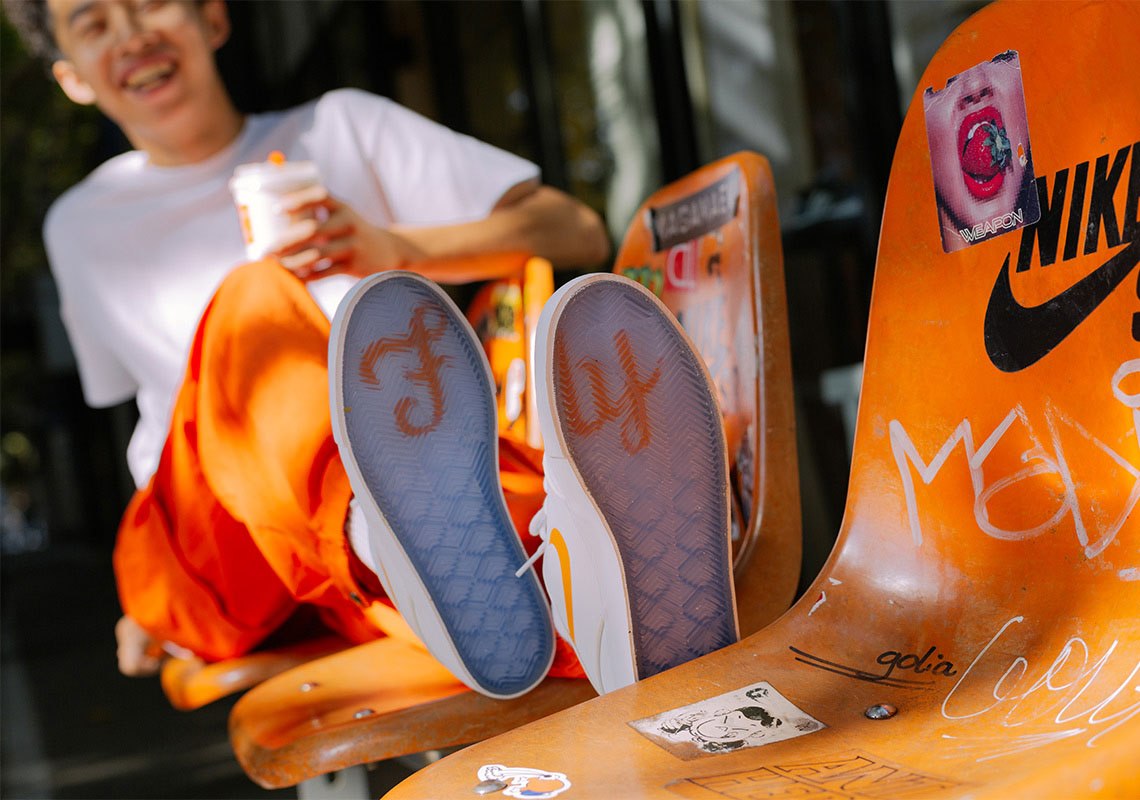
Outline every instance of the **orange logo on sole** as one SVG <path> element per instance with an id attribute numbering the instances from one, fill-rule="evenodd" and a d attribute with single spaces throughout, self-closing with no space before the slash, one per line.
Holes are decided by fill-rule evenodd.
<path id="1" fill-rule="evenodd" d="M 426 387 L 430 408 L 429 420 L 421 425 L 412 421 L 411 414 L 419 405 L 419 398 L 411 396 L 401 397 L 394 410 L 397 426 L 406 436 L 418 436 L 437 428 L 444 414 L 443 393 L 440 370 L 448 360 L 448 356 L 437 356 L 432 349 L 432 343 L 439 340 L 448 324 L 443 312 L 427 304 L 422 304 L 413 310 L 410 329 L 405 336 L 378 339 L 365 349 L 359 365 L 359 372 L 362 382 L 379 388 L 380 382 L 375 370 L 377 364 L 388 354 L 412 352 L 418 356 L 419 367 L 406 370 L 403 376 L 410 382 Z M 430 325 L 426 320 L 430 311 L 436 311 L 437 321 Z"/>
<path id="2" fill-rule="evenodd" d="M 621 442 L 628 453 L 635 454 L 649 444 L 652 430 L 647 413 L 647 402 L 649 394 L 656 386 L 660 377 L 662 359 L 658 359 L 657 366 L 646 380 L 640 377 L 628 334 L 622 330 L 615 333 L 614 342 L 625 385 L 623 390 L 616 401 L 611 397 L 604 370 L 597 360 L 589 357 L 581 359 L 576 366 L 585 372 L 593 400 L 594 418 L 589 420 L 584 413 L 571 377 L 569 359 L 562 339 L 557 340 L 557 379 L 562 396 L 566 422 L 571 431 L 584 438 L 595 433 L 607 422 L 624 418 L 621 428 Z"/>

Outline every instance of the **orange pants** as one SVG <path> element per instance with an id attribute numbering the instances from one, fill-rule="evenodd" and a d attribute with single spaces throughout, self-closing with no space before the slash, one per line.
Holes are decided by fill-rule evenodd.
<path id="1" fill-rule="evenodd" d="M 212 661 L 247 653 L 307 603 L 316 607 L 325 624 L 351 641 L 362 642 L 385 635 L 385 620 L 393 617 L 377 580 L 349 548 L 343 529 L 351 490 L 332 435 L 327 384 L 328 322 L 302 283 L 271 260 L 241 266 L 223 281 L 200 320 L 158 468 L 148 485 L 134 495 L 123 517 L 113 558 L 122 609 L 158 640 L 174 642 Z M 500 436 L 500 464 L 508 508 L 529 552 L 538 545 L 526 528 L 542 501 L 540 453 L 509 437 Z M 568 646 L 559 639 L 553 675 L 583 676 Z"/>

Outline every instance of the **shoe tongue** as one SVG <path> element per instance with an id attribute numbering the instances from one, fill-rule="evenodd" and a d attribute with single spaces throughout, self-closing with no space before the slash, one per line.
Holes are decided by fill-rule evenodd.
<path id="1" fill-rule="evenodd" d="M 546 532 L 546 525 L 545 506 L 542 506 L 532 517 L 528 527 L 529 532 L 531 536 L 542 537 Z"/>

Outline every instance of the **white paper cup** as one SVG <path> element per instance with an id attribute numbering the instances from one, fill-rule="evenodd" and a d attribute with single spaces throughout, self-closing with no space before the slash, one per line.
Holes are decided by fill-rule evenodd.
<path id="1" fill-rule="evenodd" d="M 289 193 L 320 184 L 321 180 L 315 164 L 309 161 L 281 162 L 265 161 L 238 165 L 229 184 L 237 208 L 246 245 L 247 259 L 257 260 L 266 256 L 292 222 L 289 214 L 277 208 L 282 198 Z"/>

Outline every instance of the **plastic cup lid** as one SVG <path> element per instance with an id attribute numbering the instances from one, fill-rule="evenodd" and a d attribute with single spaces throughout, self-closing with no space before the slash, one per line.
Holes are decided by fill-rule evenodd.
<path id="1" fill-rule="evenodd" d="M 235 169 L 230 184 L 232 189 L 251 190 L 270 190 L 291 187 L 300 187 L 321 182 L 319 172 L 315 164 L 310 161 L 286 161 L 279 164 L 269 160 L 238 165 Z"/>

